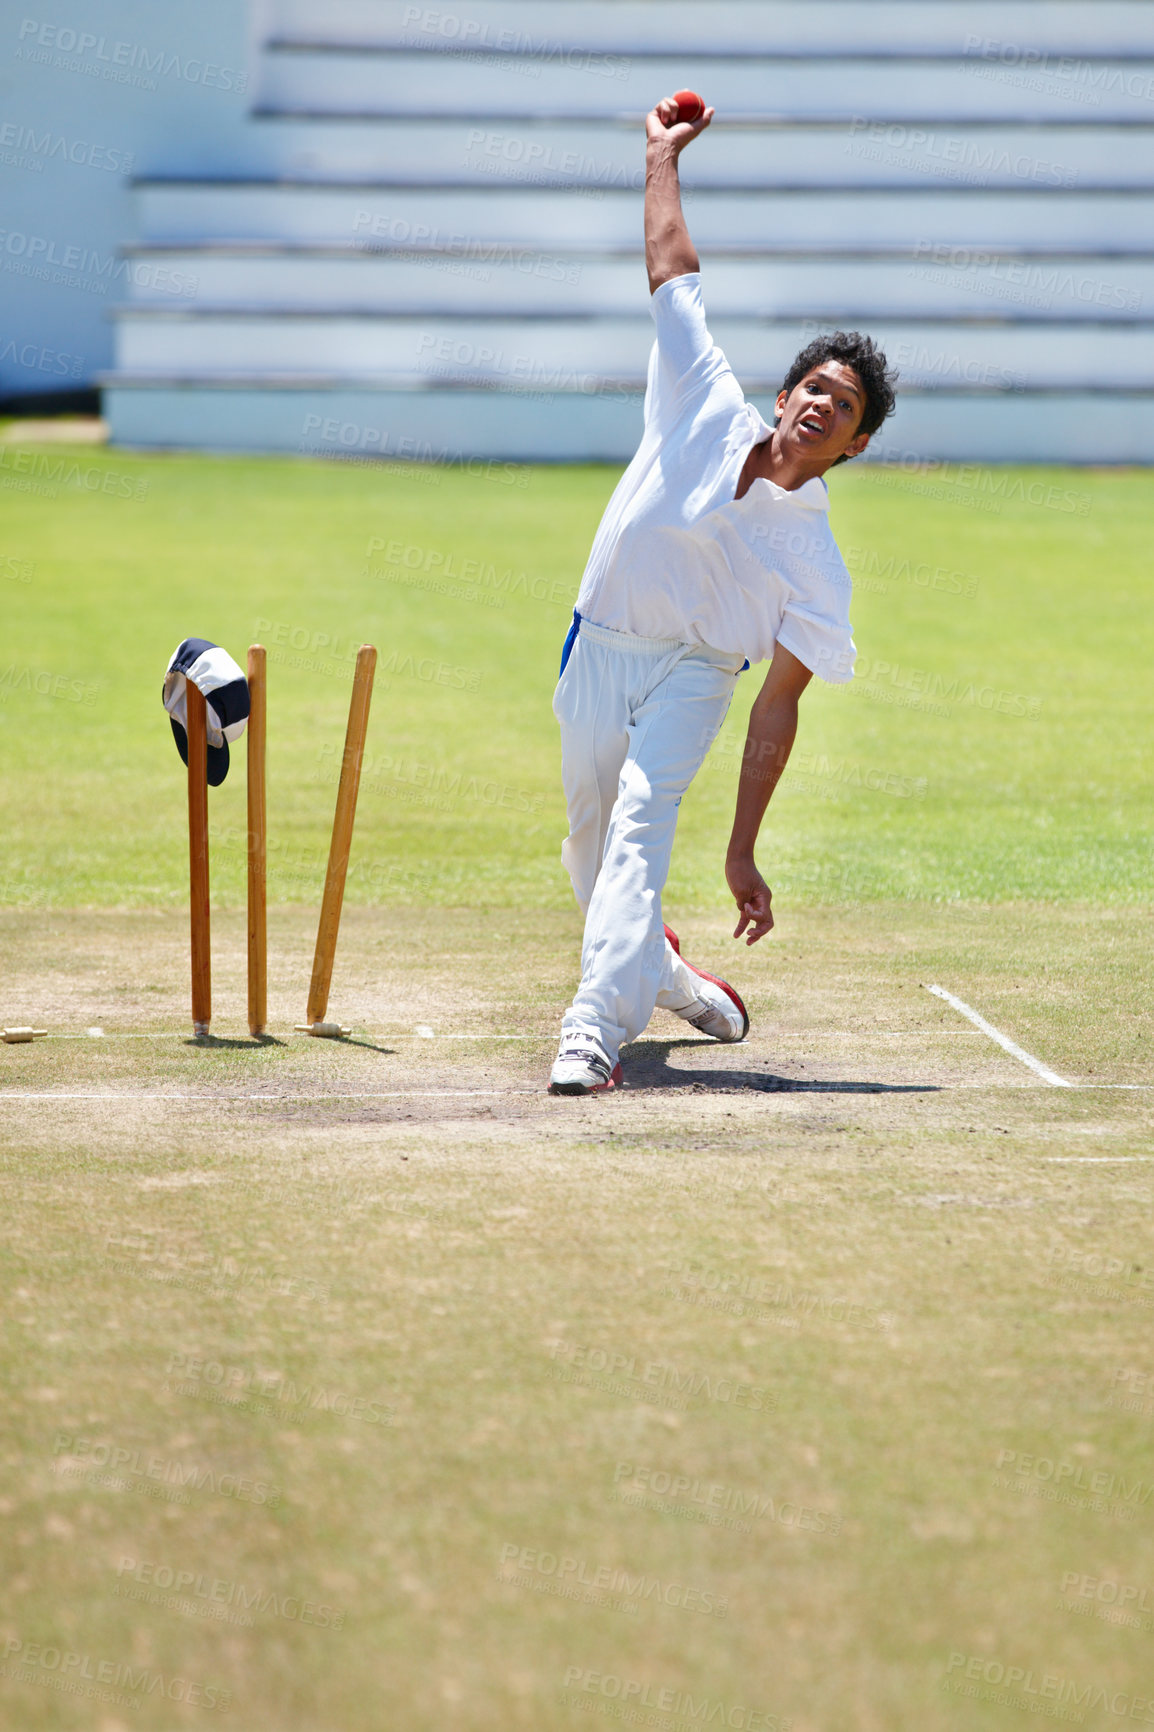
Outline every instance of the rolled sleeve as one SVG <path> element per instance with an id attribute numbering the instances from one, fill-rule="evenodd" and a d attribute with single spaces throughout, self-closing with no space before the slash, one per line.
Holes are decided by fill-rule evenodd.
<path id="1" fill-rule="evenodd" d="M 715 346 L 706 325 L 700 273 L 689 273 L 670 279 L 658 287 L 651 296 L 650 306 L 657 329 L 657 346 L 662 361 L 672 379 L 681 380 L 698 364 L 711 356 Z"/>
<path id="2" fill-rule="evenodd" d="M 856 657 L 856 649 L 850 627 L 791 603 L 786 606 L 776 641 L 791 653 L 815 675 L 828 683 L 839 684 L 851 681 Z"/>
<path id="3" fill-rule="evenodd" d="M 649 365 L 645 417 L 647 423 L 677 416 L 684 406 L 728 376 L 740 397 L 740 392 L 725 356 L 708 331 L 703 304 L 700 273 L 687 273 L 664 282 L 651 296 L 650 305 L 658 334 Z"/>

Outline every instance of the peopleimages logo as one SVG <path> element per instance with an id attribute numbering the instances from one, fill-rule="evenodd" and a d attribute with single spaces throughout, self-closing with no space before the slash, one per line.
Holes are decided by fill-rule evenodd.
<path id="1" fill-rule="evenodd" d="M 1031 1668 L 1006 1664 L 996 1657 L 951 1652 L 941 1687 L 943 1691 L 1025 1709 L 1035 1715 L 1081 1724 L 1087 1711 L 1099 1709 L 1121 1718 L 1154 1724 L 1154 1698 L 1135 1695 L 1098 1684 L 1081 1684 L 1061 1674 L 1035 1671 Z"/>
<path id="2" fill-rule="evenodd" d="M 694 1260 L 675 1260 L 666 1265 L 672 1286 L 661 1290 L 675 1296 L 679 1288 L 725 1296 L 750 1302 L 751 1306 L 780 1307 L 786 1310 L 835 1322 L 846 1322 L 869 1329 L 887 1328 L 893 1319 L 882 1318 L 874 1308 L 841 1296 L 830 1297 L 794 1288 L 789 1282 L 777 1280 L 763 1274 L 713 1266 Z M 836 773 L 835 761 L 844 779 L 853 780 L 852 776 L 847 777 L 843 760 L 833 761 L 810 754 L 801 754 L 809 763 L 799 762 L 797 767 L 814 771 L 820 765 L 826 774 Z"/>
<path id="3" fill-rule="evenodd" d="M 219 1686 L 164 1673 L 139 1663 L 110 1660 L 61 1648 L 50 1643 L 32 1642 L 15 1635 L 6 1638 L 0 1674 L 12 1682 L 36 1684 L 70 1694 L 138 1708 L 145 1697 L 158 1695 L 163 1699 L 217 1711 L 227 1711 L 231 1701 L 231 1692 Z M 120 1696 L 121 1691 L 137 1692 L 136 1696 Z"/>
<path id="4" fill-rule="evenodd" d="M 557 63 L 572 69 L 611 79 L 628 79 L 631 63 L 627 57 L 580 49 L 555 38 L 535 37 L 531 31 L 507 27 L 500 30 L 490 21 L 408 4 L 402 18 L 402 40 L 406 46 L 418 43 L 423 47 L 422 37 L 459 55 L 466 51 L 487 56 L 491 54 L 510 55 L 529 59 L 535 77 L 542 64 Z"/>
<path id="5" fill-rule="evenodd" d="M 670 1513 L 688 1513 L 707 1521 L 716 1513 L 744 1516 L 818 1533 L 840 1533 L 841 1517 L 830 1511 L 718 1483 L 641 1464 L 620 1461 L 615 1464 L 613 1500 Z"/>
<path id="6" fill-rule="evenodd" d="M 386 570 L 415 573 L 474 587 L 507 598 L 520 597 L 569 605 L 573 599 L 571 589 L 566 581 L 507 567 L 501 571 L 494 562 L 479 558 L 460 557 L 453 551 L 374 536 L 367 543 L 366 556 L 370 561 L 379 555 Z M 370 568 L 369 575 L 378 575 Z"/>
<path id="7" fill-rule="evenodd" d="M 998 251 L 919 238 L 911 254 L 915 260 L 965 275 L 979 273 L 993 283 L 1015 290 L 1033 290 L 1043 297 L 1037 304 L 1046 307 L 1058 296 L 1108 309 L 1138 311 L 1143 303 L 1141 291 L 1087 274 L 1065 261 L 1019 259 Z M 929 280 L 945 281 L 944 276 Z"/>
<path id="8" fill-rule="evenodd" d="M 1132 70 L 1100 60 L 1060 56 L 1044 50 L 969 33 L 964 41 L 963 54 L 970 60 L 980 60 L 1011 72 L 1020 71 L 1031 76 L 1030 88 L 1042 88 L 1040 75 L 1050 78 L 1059 94 L 1076 94 L 1083 102 L 1099 104 L 1102 94 L 1123 94 L 1141 100 L 1154 100 L 1154 77 L 1142 70 Z M 1006 82 L 1020 82 L 1010 78 Z"/>
<path id="9" fill-rule="evenodd" d="M 171 1609 L 207 1612 L 223 1620 L 228 1610 L 239 1614 L 234 1621 L 251 1627 L 253 1611 L 320 1628 L 342 1629 L 346 1614 L 344 1609 L 289 1593 L 280 1592 L 152 1560 L 121 1557 L 116 1571 L 118 1596 L 145 1599 L 152 1603 L 172 1604 Z M 129 1590 L 128 1583 L 139 1585 L 143 1592 L 138 1594 Z"/>
<path id="10" fill-rule="evenodd" d="M 153 74 L 224 91 L 244 92 L 248 74 L 226 66 L 182 56 L 166 49 L 151 49 L 140 43 L 117 41 L 69 26 L 26 18 L 19 25 L 16 58 L 126 83 L 138 83 L 142 88 L 157 89 Z M 132 74 L 145 74 L 143 82 Z"/>
<path id="11" fill-rule="evenodd" d="M 25 160 L 31 159 L 39 170 L 47 160 L 66 161 L 77 166 L 91 167 L 114 173 L 131 174 L 134 164 L 133 153 L 120 148 L 55 134 L 49 130 L 38 132 L 32 125 L 10 121 L 0 124 L 0 149 L 24 154 Z"/>
<path id="12" fill-rule="evenodd" d="M 1078 1571 L 1065 1571 L 1060 1579 L 1059 1591 L 1062 1595 L 1097 1602 L 1107 1607 L 1132 1608 L 1136 1612 L 1150 1614 L 1154 1609 L 1149 1600 L 1149 1589 L 1132 1584 L 1126 1584 L 1110 1579 L 1103 1579 Z"/>
<path id="13" fill-rule="evenodd" d="M 195 298 L 200 280 L 194 276 L 157 265 L 151 261 L 117 257 L 82 245 L 66 243 L 55 238 L 19 230 L 0 229 L 0 266 L 5 272 L 63 284 L 88 292 L 105 294 L 114 282 L 128 283 L 185 298 Z"/>
<path id="14" fill-rule="evenodd" d="M 580 1382 L 592 1378 L 593 1385 L 633 1396 L 636 1386 L 645 1391 L 653 1390 L 673 1406 L 697 1398 L 757 1411 L 771 1411 L 776 1407 L 777 1395 L 763 1387 L 711 1372 L 680 1368 L 666 1360 L 647 1360 L 635 1354 L 613 1351 L 599 1345 L 572 1344 L 558 1339 L 550 1343 L 550 1356 L 560 1381 Z M 599 1373 L 608 1374 L 599 1380 Z"/>
<path id="15" fill-rule="evenodd" d="M 728 1599 L 708 1589 L 651 1575 L 642 1570 L 633 1575 L 627 1566 L 598 1563 L 570 1555 L 505 1543 L 501 1549 L 497 1581 L 517 1586 L 516 1575 L 550 1579 L 599 1592 L 619 1594 L 629 1607 L 644 1601 L 724 1619 L 728 1612 Z"/>
<path id="16" fill-rule="evenodd" d="M 136 1448 L 57 1431 L 54 1439 L 53 1454 L 57 1459 L 56 1472 L 79 1474 L 107 1468 L 109 1489 L 127 1489 L 134 1477 L 183 1491 L 186 1487 L 273 1509 L 281 1502 L 281 1490 L 279 1486 L 241 1474 L 219 1473 L 203 1465 L 146 1453 Z"/>
<path id="17" fill-rule="evenodd" d="M 886 581 L 905 582 L 912 587 L 968 597 L 976 596 L 979 586 L 979 577 L 944 566 L 932 566 L 927 562 L 918 562 L 854 545 L 844 548 L 845 563 L 856 576 L 876 576 Z M 888 593 L 883 586 L 880 593 Z"/>
<path id="18" fill-rule="evenodd" d="M 1014 153 L 988 140 L 941 134 L 919 127 L 854 117 L 849 129 L 851 139 L 863 133 L 873 158 L 884 159 L 881 146 L 889 150 L 891 162 L 903 152 L 909 153 L 915 167 L 920 168 L 924 160 L 928 172 L 938 171 L 944 178 L 966 179 L 976 184 L 993 177 L 1034 181 L 1049 186 L 1071 189 L 1078 183 L 1078 170 L 1021 152 Z M 846 145 L 846 151 L 861 155 L 861 146 Z"/>
<path id="19" fill-rule="evenodd" d="M 1145 1484 L 1137 1479 L 1129 1481 L 1121 1474 L 1109 1469 L 1087 1469 L 1084 1465 L 1007 1449 L 998 1451 L 996 1466 L 1000 1469 L 1011 1467 L 1016 1474 L 1029 1476 L 1105 1496 L 1119 1495 L 1124 1501 L 1146 1505 L 1154 1494 L 1154 1483 Z"/>
<path id="20" fill-rule="evenodd" d="M 860 656 L 855 667 L 855 680 L 858 687 L 881 686 L 885 681 L 890 686 L 908 694 L 915 700 L 940 698 L 946 701 L 1004 715 L 1034 717 L 1040 714 L 1043 700 L 1039 697 L 978 685 L 959 676 L 948 677 L 935 671 Z"/>
<path id="21" fill-rule="evenodd" d="M 207 1359 L 178 1350 L 169 1355 L 164 1391 L 212 1400 L 260 1414 L 291 1410 L 298 1416 L 316 1412 L 331 1413 L 372 1424 L 391 1425 L 394 1407 L 364 1395 L 359 1395 L 310 1379 L 300 1383 L 280 1369 L 262 1368 Z M 174 1383 L 168 1380 L 175 1376 L 183 1379 Z"/>
<path id="22" fill-rule="evenodd" d="M 566 1668 L 563 1682 L 562 1704 L 597 1712 L 600 1706 L 592 1698 L 601 1697 L 605 1703 L 621 1704 L 612 1710 L 600 1709 L 614 1717 L 640 1724 L 654 1724 L 653 1713 L 704 1726 L 724 1726 L 738 1732 L 788 1732 L 794 1722 L 775 1713 L 704 1696 L 697 1697 L 679 1687 L 665 1686 L 573 1665 Z M 648 1709 L 648 1717 L 643 1720 L 637 1710 Z"/>

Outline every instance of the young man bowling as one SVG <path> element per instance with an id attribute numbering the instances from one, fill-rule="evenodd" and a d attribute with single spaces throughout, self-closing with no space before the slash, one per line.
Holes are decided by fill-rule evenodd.
<path id="1" fill-rule="evenodd" d="M 741 1041 L 749 1020 L 736 989 L 684 961 L 660 911 L 680 802 L 723 722 L 740 672 L 750 663 L 771 662 L 751 712 L 725 873 L 740 915 L 734 936 L 753 944 L 772 928 L 771 891 L 755 863 L 755 844 L 770 795 L 786 764 L 796 734 L 799 701 L 813 674 L 833 683 L 851 679 L 855 653 L 848 614 L 851 581 L 829 526 L 825 470 L 860 453 L 895 405 L 885 357 L 866 336 L 841 333 L 815 340 L 794 360 L 777 399 L 773 429 L 747 400 L 705 325 L 698 260 L 681 208 L 677 163 L 681 150 L 711 122 L 712 108 L 694 123 L 679 121 L 676 100 L 667 97 L 647 116 L 646 257 L 657 338 L 650 358 L 641 445 L 606 507 L 584 575 L 554 697 L 570 830 L 561 852 L 585 919 L 580 986 L 565 1016 L 549 1087 L 553 1094 L 585 1095 L 621 1084 L 620 1046 L 638 1037 L 659 1005 L 718 1041 Z"/>

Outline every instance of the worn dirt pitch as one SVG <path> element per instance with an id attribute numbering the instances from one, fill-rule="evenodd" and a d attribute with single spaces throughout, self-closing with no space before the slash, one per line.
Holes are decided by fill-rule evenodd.
<path id="1" fill-rule="evenodd" d="M 555 1102 L 542 1091 L 579 937 L 570 915 L 346 910 L 330 1009 L 355 1028 L 341 1046 L 297 1037 L 315 927 L 313 912 L 278 908 L 271 917 L 271 1042 L 257 1047 L 244 1034 L 243 921 L 215 917 L 215 1042 L 189 1043 L 186 922 L 177 913 L 6 912 L 4 1021 L 40 1021 L 53 1039 L 0 1050 L 0 1140 L 6 1171 L 5 1521 L 11 1561 L 3 1726 L 168 1730 L 207 1721 L 172 1693 L 232 1692 L 225 1724 L 279 1732 L 578 1727 L 639 1701 L 657 1724 L 912 1732 L 1035 1725 L 1038 1700 L 1094 1703 L 1143 1688 L 1154 1603 L 1150 1260 L 1149 911 L 905 906 L 789 911 L 773 941 L 739 953 L 714 915 L 679 922 L 686 954 L 741 984 L 754 1022 L 748 1043 L 722 1050 L 664 1016 L 626 1056 L 627 1090 L 618 1098 Z M 923 989 L 942 983 L 1079 1088 L 1049 1088 Z M 999 1667 L 1025 1676 L 1006 1695 Z"/>

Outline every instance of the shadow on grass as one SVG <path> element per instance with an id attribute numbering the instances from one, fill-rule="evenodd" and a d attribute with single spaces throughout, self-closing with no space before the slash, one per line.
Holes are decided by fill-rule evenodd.
<path id="1" fill-rule="evenodd" d="M 939 1084 L 889 1084 L 865 1080 L 801 1079 L 780 1076 L 766 1070 L 730 1069 L 693 1070 L 671 1067 L 668 1061 L 671 1053 L 682 1049 L 701 1050 L 702 1042 L 694 1040 L 672 1040 L 661 1042 L 647 1042 L 633 1049 L 627 1048 L 623 1066 L 626 1087 L 717 1092 L 797 1092 L 871 1094 L 940 1092 Z"/>
<path id="2" fill-rule="evenodd" d="M 257 1051 L 268 1046 L 286 1050 L 291 1043 L 268 1034 L 252 1037 L 220 1037 L 210 1034 L 206 1036 L 190 1036 L 183 1042 L 186 1046 L 204 1050 Z M 342 1047 L 358 1047 L 387 1056 L 396 1056 L 396 1050 L 378 1045 L 370 1041 L 342 1037 L 318 1039 L 317 1044 Z"/>
<path id="3" fill-rule="evenodd" d="M 318 1045 L 325 1045 L 337 1047 L 357 1047 L 387 1056 L 396 1056 L 397 1049 L 392 1049 L 378 1045 L 368 1040 L 357 1039 L 345 1036 L 340 1038 L 318 1037 L 309 1037 L 315 1040 Z"/>
<path id="4" fill-rule="evenodd" d="M 289 1043 L 268 1034 L 245 1037 L 221 1037 L 210 1034 L 206 1035 L 196 1035 L 187 1037 L 184 1042 L 186 1046 L 204 1050 L 258 1051 L 268 1047 L 286 1048 Z"/>

